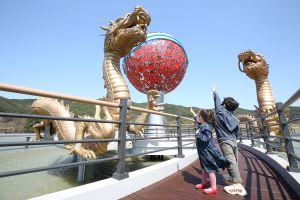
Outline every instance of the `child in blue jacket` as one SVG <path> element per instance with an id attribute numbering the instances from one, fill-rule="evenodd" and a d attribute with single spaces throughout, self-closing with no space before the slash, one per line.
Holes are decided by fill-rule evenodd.
<path id="1" fill-rule="evenodd" d="M 216 119 L 215 127 L 216 133 L 220 147 L 223 153 L 226 158 L 230 163 L 229 167 L 227 168 L 230 175 L 234 184 L 227 186 L 223 187 L 225 191 L 230 194 L 236 194 L 241 196 L 245 196 L 248 194 L 242 184 L 243 181 L 240 175 L 238 165 L 238 151 L 237 138 L 239 131 L 239 120 L 235 117 L 233 112 L 238 108 L 239 104 L 234 98 L 230 97 L 226 97 L 222 102 L 217 92 L 216 91 L 216 87 L 213 86 L 212 88 L 214 100 Z"/>
<path id="2" fill-rule="evenodd" d="M 216 147 L 213 142 L 212 137 L 213 139 L 211 126 L 213 125 L 214 121 L 214 114 L 212 110 L 205 110 L 203 109 L 198 112 L 197 116 L 191 107 L 190 111 L 194 114 L 195 122 L 199 125 L 195 135 L 196 137 L 196 142 L 200 163 L 202 170 L 202 183 L 195 185 L 195 188 L 200 189 L 204 189 L 203 192 L 207 194 L 215 194 L 218 192 L 216 184 L 216 172 L 218 172 L 220 168 L 226 168 L 229 166 L 229 162 L 225 159 Z M 208 177 L 210 182 L 210 188 L 208 188 Z"/>

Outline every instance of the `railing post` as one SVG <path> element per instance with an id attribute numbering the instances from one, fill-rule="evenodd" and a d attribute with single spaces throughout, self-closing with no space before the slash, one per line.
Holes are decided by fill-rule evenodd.
<path id="1" fill-rule="evenodd" d="M 29 142 L 30 140 L 30 136 L 27 136 L 26 138 L 26 142 Z M 25 145 L 26 150 L 28 147 L 28 145 Z"/>
<path id="2" fill-rule="evenodd" d="M 245 124 L 246 128 L 247 139 L 249 139 L 250 131 L 249 132 L 250 127 L 249 122 L 248 120 Z"/>
<path id="3" fill-rule="evenodd" d="M 242 135 L 243 133 L 241 129 L 239 131 L 239 143 L 242 143 Z"/>
<path id="4" fill-rule="evenodd" d="M 178 115 L 176 119 L 177 127 L 177 134 L 178 150 L 178 156 L 176 157 L 183 158 L 184 158 L 183 152 L 182 139 L 182 134 L 181 125 L 182 121 L 181 117 L 181 113 L 178 113 Z"/>
<path id="5" fill-rule="evenodd" d="M 297 160 L 293 158 L 293 156 L 289 153 L 295 154 L 293 143 L 290 139 L 291 139 L 291 136 L 288 127 L 286 119 L 284 110 L 280 110 L 280 107 L 283 105 L 280 101 L 280 103 L 276 103 L 276 109 L 279 117 L 279 121 L 280 125 L 283 135 L 283 137 L 285 144 L 286 151 L 289 163 L 288 171 L 289 170 L 298 169 L 299 167 L 297 163 Z"/>
<path id="6" fill-rule="evenodd" d="M 46 125 L 45 128 L 44 133 L 43 140 L 51 140 L 51 138 L 52 126 L 50 125 Z"/>
<path id="7" fill-rule="evenodd" d="M 118 145 L 118 155 L 119 159 L 118 160 L 116 172 L 112 175 L 112 177 L 118 180 L 121 180 L 129 177 L 128 173 L 126 171 L 125 165 L 125 161 L 126 141 L 126 133 L 127 123 L 126 119 L 127 111 L 127 99 L 121 99 L 120 104 L 120 115 L 119 117 L 120 123 L 118 135 L 118 140 L 119 138 Z"/>
<path id="8" fill-rule="evenodd" d="M 267 125 L 265 124 L 265 120 L 267 120 L 263 117 L 262 119 L 261 117 L 261 122 L 263 127 L 264 141 L 266 145 L 266 153 L 272 152 L 271 151 L 271 146 L 269 144 L 269 131 Z"/>
<path id="9" fill-rule="evenodd" d="M 85 181 L 85 171 L 86 167 L 83 163 L 83 165 L 79 165 L 78 168 L 78 172 L 77 179 L 79 183 L 84 183 Z M 86 160 L 84 158 L 78 155 L 75 156 L 77 156 L 76 161 L 80 161 L 79 162 Z M 74 161 L 74 156 L 73 159 Z"/>
<path id="10" fill-rule="evenodd" d="M 251 142 L 251 147 L 255 146 L 254 145 L 254 141 L 253 134 L 251 126 L 251 122 L 249 121 L 248 120 L 247 125 L 249 129 L 249 131 Z"/>

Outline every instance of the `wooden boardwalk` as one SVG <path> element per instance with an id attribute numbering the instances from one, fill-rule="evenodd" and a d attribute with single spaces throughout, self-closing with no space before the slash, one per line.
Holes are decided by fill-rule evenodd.
<path id="1" fill-rule="evenodd" d="M 176 173 L 154 184 L 140 190 L 121 199 L 124 200 L 141 200 L 145 199 L 158 200 L 165 200 L 172 199 L 181 200 L 192 199 L 219 199 L 223 200 L 242 199 L 264 199 L 262 200 L 276 199 L 280 200 L 297 199 L 296 194 L 287 187 L 284 180 L 279 176 L 262 160 L 244 149 L 239 148 L 239 167 L 241 175 L 244 181 L 244 186 L 248 193 L 247 197 L 243 197 L 236 195 L 231 195 L 226 193 L 223 189 L 224 186 L 228 185 L 223 178 L 221 174 L 226 172 L 222 172 L 217 175 L 217 185 L 219 192 L 215 195 L 206 195 L 200 190 L 194 189 L 194 185 L 201 182 L 200 175 L 200 164 L 197 160 L 187 167 Z"/>

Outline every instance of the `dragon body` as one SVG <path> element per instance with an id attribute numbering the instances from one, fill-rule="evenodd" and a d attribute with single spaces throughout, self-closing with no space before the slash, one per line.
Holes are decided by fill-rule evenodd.
<path id="1" fill-rule="evenodd" d="M 133 47 L 146 40 L 147 32 L 147 28 L 151 20 L 150 15 L 142 7 L 137 6 L 132 13 L 127 14 L 125 17 L 117 19 L 115 22 L 111 21 L 109 27 L 100 27 L 106 31 L 104 45 L 103 77 L 104 81 L 104 86 L 107 90 L 107 94 L 104 100 L 111 102 L 120 103 L 120 99 L 127 99 L 127 104 L 131 106 L 131 99 L 129 90 L 127 84 L 120 71 L 120 59 L 128 54 Z M 118 125 L 109 123 L 102 123 L 80 122 L 75 123 L 71 121 L 60 121 L 54 120 L 54 127 L 62 140 L 71 139 L 81 140 L 87 138 L 93 138 L 100 139 L 113 138 L 118 129 Z M 62 116 L 67 117 L 71 116 L 67 109 L 57 101 L 47 98 L 40 98 L 33 103 L 32 108 L 34 113 L 55 116 Z M 70 153 L 78 154 L 85 158 L 96 158 L 96 156 L 105 154 L 107 151 L 107 147 L 108 143 L 104 142 L 94 142 L 96 143 L 83 144 L 79 143 L 74 145 L 67 145 L 66 148 L 72 151 Z M 147 109 L 159 111 L 163 109 L 161 105 L 156 104 L 155 100 L 159 97 L 159 92 L 155 90 L 150 90 L 147 95 L 148 101 Z M 106 120 L 119 120 L 119 108 L 110 108 L 103 106 L 104 115 Z M 139 125 L 130 125 L 126 130 L 142 135 L 143 127 Z M 141 123 L 145 123 L 149 115 L 150 114 L 144 113 L 137 118 L 136 122 Z M 47 121 L 43 121 L 39 124 L 35 125 L 34 129 L 38 136 L 39 134 L 39 128 L 48 123 Z M 96 105 L 95 119 L 101 119 L 100 116 L 101 108 Z M 131 114 L 129 109 L 126 119 L 130 119 Z"/>
<path id="2" fill-rule="evenodd" d="M 269 79 L 268 81 L 269 66 L 264 58 L 261 54 L 255 54 L 252 50 L 248 50 L 243 52 L 238 55 L 238 62 L 239 70 L 247 75 L 247 76 L 255 81 L 257 94 L 257 98 L 259 106 L 259 113 L 263 116 L 268 114 L 276 110 L 275 100 L 274 96 L 272 92 L 272 88 Z M 270 133 L 275 133 L 275 135 L 280 135 L 281 133 L 280 127 L 278 125 L 278 115 L 274 115 L 266 118 L 266 123 L 268 126 Z M 243 65 L 243 69 L 241 68 L 240 63 L 244 64 Z"/>
<path id="3" fill-rule="evenodd" d="M 250 114 L 246 114 L 245 113 L 241 114 L 238 114 L 237 117 L 239 119 L 240 123 L 240 128 L 242 129 L 246 129 L 247 127 L 246 122 L 250 122 L 249 126 L 251 126 L 248 128 L 251 128 L 252 132 L 260 133 L 262 132 L 261 128 L 261 124 L 255 120 L 255 116 Z"/>
<path id="4" fill-rule="evenodd" d="M 38 114 L 42 115 L 55 116 L 69 118 L 74 116 L 73 113 L 69 112 L 69 108 L 68 106 L 64 106 L 63 101 L 59 101 L 55 99 L 47 98 L 42 97 L 32 103 L 32 112 Z M 44 120 L 39 123 L 34 125 L 33 128 L 36 134 L 36 138 L 40 140 L 41 136 L 40 132 L 43 128 L 51 123 L 53 127 L 52 127 L 55 131 L 60 133 L 59 135 L 60 139 L 67 140 L 71 140 L 75 138 L 75 132 L 76 130 L 74 122 L 70 121 L 66 121 L 54 120 L 50 122 L 49 120 Z M 67 145 L 67 148 L 69 148 L 69 145 Z"/>

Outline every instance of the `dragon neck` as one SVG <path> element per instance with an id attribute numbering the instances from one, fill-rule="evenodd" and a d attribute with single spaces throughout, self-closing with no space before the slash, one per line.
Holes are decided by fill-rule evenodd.
<path id="1" fill-rule="evenodd" d="M 272 93 L 272 90 L 271 85 L 267 77 L 263 77 L 255 79 L 257 93 L 257 97 L 259 105 L 260 110 L 262 111 L 266 111 L 272 109 L 274 109 L 275 105 L 275 99 Z"/>
<path id="2" fill-rule="evenodd" d="M 106 52 L 105 55 L 103 67 L 103 76 L 105 84 L 105 86 L 107 89 L 107 100 L 111 101 L 112 102 L 117 102 L 121 99 L 126 99 L 131 100 L 130 95 L 128 87 L 120 71 L 120 56 L 116 53 Z"/>

